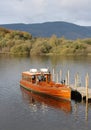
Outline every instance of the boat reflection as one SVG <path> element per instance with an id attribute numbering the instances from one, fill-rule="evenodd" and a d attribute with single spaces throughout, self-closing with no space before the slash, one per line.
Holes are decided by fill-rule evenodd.
<path id="1" fill-rule="evenodd" d="M 31 105 L 29 106 L 34 106 L 35 108 L 35 106 L 39 108 L 42 107 L 43 108 L 52 107 L 52 108 L 61 110 L 67 113 L 71 112 L 72 108 L 71 105 L 71 101 L 61 99 L 59 100 L 51 98 L 52 97 L 44 96 L 42 94 L 42 96 L 38 94 L 33 93 L 24 89 L 25 88 L 20 87 L 22 94 L 23 100 L 26 100 L 24 101 L 29 102 L 27 103 Z"/>

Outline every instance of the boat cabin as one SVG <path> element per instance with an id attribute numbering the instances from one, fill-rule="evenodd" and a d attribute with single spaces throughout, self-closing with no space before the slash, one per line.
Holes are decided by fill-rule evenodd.
<path id="1" fill-rule="evenodd" d="M 42 70 L 41 68 L 39 72 L 37 69 L 30 69 L 30 71 L 27 71 L 22 73 L 22 80 L 24 80 L 32 83 L 45 82 L 47 83 L 51 81 L 51 74 L 49 70 L 45 68 L 42 68 Z"/>

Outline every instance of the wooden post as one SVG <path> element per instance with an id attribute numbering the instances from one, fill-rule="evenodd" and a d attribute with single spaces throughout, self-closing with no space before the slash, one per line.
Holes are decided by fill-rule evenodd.
<path id="1" fill-rule="evenodd" d="M 60 70 L 60 83 L 62 80 L 62 70 Z"/>
<path id="2" fill-rule="evenodd" d="M 86 82 L 86 101 L 88 101 L 88 93 L 89 81 L 89 76 L 87 72 L 86 79 L 85 78 Z"/>
<path id="3" fill-rule="evenodd" d="M 89 77 L 88 72 L 85 78 L 86 86 L 86 122 L 88 119 L 88 94 L 89 82 Z"/>
<path id="4" fill-rule="evenodd" d="M 77 90 L 79 77 L 78 71 L 75 76 L 75 86 L 76 90 Z"/>
<path id="5" fill-rule="evenodd" d="M 67 84 L 69 87 L 69 71 L 68 69 L 67 76 Z"/>
<path id="6" fill-rule="evenodd" d="M 77 71 L 76 80 L 77 80 L 77 84 L 76 84 L 78 88 L 79 86 L 79 73 Z"/>
<path id="7" fill-rule="evenodd" d="M 65 84 L 68 85 L 68 80 L 66 75 L 65 80 Z"/>
<path id="8" fill-rule="evenodd" d="M 66 82 L 69 87 L 69 71 L 68 69 L 67 75 Z"/>
<path id="9" fill-rule="evenodd" d="M 52 75 L 53 78 L 53 82 L 55 79 L 54 68 L 53 69 L 53 77 Z"/>
<path id="10" fill-rule="evenodd" d="M 57 78 L 56 76 L 57 80 L 57 84 L 58 82 L 58 73 L 56 74 Z"/>
<path id="11" fill-rule="evenodd" d="M 77 74 L 75 74 L 75 87 L 77 90 Z"/>

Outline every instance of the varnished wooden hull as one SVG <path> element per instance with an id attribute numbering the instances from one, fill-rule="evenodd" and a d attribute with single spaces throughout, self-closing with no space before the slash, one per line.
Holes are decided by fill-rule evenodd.
<path id="1" fill-rule="evenodd" d="M 56 100 L 52 98 L 50 98 L 47 96 L 41 96 L 37 94 L 32 93 L 28 91 L 21 87 L 21 90 L 24 101 L 27 100 L 29 100 L 27 101 L 31 104 L 35 104 L 34 105 L 36 104 L 36 106 L 38 101 L 42 106 L 42 104 L 52 107 L 56 109 L 59 109 L 67 113 L 71 112 L 72 108 L 71 106 L 71 102 L 69 100 L 59 99 L 61 100 Z"/>
<path id="2" fill-rule="evenodd" d="M 40 94 L 42 94 L 50 96 L 54 98 L 62 99 L 71 100 L 71 92 L 70 88 L 69 88 L 65 86 L 57 87 L 57 86 L 55 83 L 54 86 L 46 84 L 33 84 L 27 81 L 21 80 L 20 83 L 21 86 L 26 89 L 33 92 Z"/>

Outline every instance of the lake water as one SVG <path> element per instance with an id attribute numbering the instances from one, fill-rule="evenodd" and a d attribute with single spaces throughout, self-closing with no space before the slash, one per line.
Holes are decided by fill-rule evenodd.
<path id="1" fill-rule="evenodd" d="M 82 85 L 85 85 L 85 76 L 87 72 L 89 73 L 89 77 L 91 77 L 91 57 L 67 57 L 53 56 L 47 57 L 49 56 L 35 57 L 24 57 L 4 56 L 0 56 L 0 130 L 71 130 L 69 129 L 76 130 L 90 130 L 91 128 L 91 105 L 90 103 L 88 104 L 76 102 L 72 100 L 71 102 L 60 101 L 53 101 L 53 99 L 48 98 L 34 95 L 20 88 L 19 81 L 21 77 L 21 72 L 28 70 L 31 68 L 38 68 L 49 67 L 52 72 L 53 67 L 57 73 L 61 70 L 62 70 L 63 74 L 63 79 L 69 69 L 70 73 L 70 83 L 74 84 L 74 76 L 78 71 L 81 78 L 81 81 Z M 91 80 L 89 80 L 89 85 L 90 83 L 91 85 Z M 60 81 L 60 76 L 59 79 Z M 91 87 L 90 85 L 88 86 Z"/>

